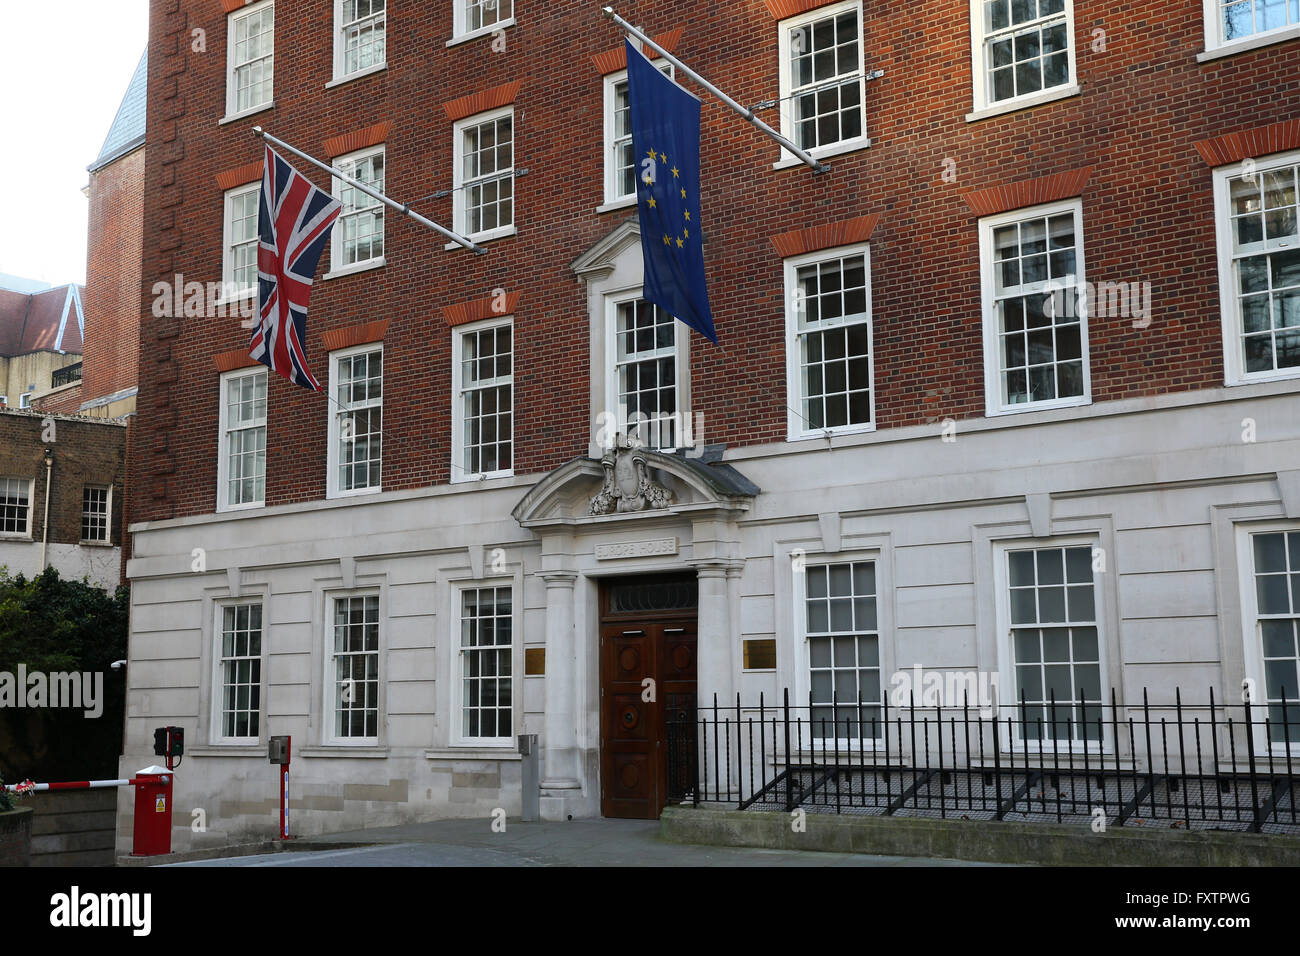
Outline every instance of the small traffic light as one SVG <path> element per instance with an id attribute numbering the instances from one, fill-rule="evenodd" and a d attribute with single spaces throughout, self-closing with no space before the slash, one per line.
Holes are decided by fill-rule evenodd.
<path id="1" fill-rule="evenodd" d="M 167 757 L 168 769 L 172 769 L 172 758 L 182 757 L 184 749 L 184 731 L 182 727 L 169 726 L 154 729 L 154 754 Z"/>

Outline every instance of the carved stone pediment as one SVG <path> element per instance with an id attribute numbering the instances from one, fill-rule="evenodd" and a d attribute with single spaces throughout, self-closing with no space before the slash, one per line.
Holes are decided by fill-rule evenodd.
<path id="1" fill-rule="evenodd" d="M 644 448 L 630 448 L 621 440 L 599 458 L 580 456 L 553 470 L 532 486 L 511 512 L 523 528 L 541 529 L 605 524 L 612 520 L 655 521 L 666 514 L 703 516 L 707 514 L 735 516 L 748 511 L 760 489 L 721 459 L 721 447 L 705 446 L 702 454 L 666 453 Z"/>
<path id="2" fill-rule="evenodd" d="M 641 449 L 629 447 L 617 447 L 606 452 L 600 460 L 605 474 L 604 483 L 599 493 L 591 499 L 590 514 L 595 515 L 635 512 L 666 508 L 674 501 L 674 494 L 650 477 L 648 459 Z"/>

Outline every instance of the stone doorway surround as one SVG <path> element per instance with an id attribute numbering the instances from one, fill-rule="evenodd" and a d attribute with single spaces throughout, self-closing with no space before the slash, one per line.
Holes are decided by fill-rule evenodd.
<path id="1" fill-rule="evenodd" d="M 541 811 L 544 819 L 599 816 L 599 580 L 605 578 L 695 569 L 699 584 L 698 631 L 698 690 L 701 701 L 732 696 L 738 671 L 740 544 L 738 521 L 749 512 L 760 489 L 722 459 L 723 446 L 708 446 L 671 453 L 615 446 L 599 458 L 579 457 L 557 468 L 533 486 L 511 513 L 521 526 L 539 535 L 542 567 L 536 572 L 546 586 L 546 648 Z"/>

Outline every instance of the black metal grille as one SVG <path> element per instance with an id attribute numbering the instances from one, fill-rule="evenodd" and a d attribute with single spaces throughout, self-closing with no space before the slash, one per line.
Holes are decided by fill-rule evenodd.
<path id="1" fill-rule="evenodd" d="M 669 694 L 665 701 L 665 714 L 669 729 L 667 740 L 668 796 L 670 801 L 681 801 L 693 795 L 698 768 L 696 763 L 698 752 L 696 744 L 695 694 Z"/>
<path id="2" fill-rule="evenodd" d="M 1141 705 L 1120 705 L 1114 692 L 1103 706 L 1049 702 L 1045 717 L 1034 718 L 1028 705 L 940 707 L 857 705 L 859 715 L 836 722 L 810 719 L 814 708 L 790 706 L 788 690 L 778 708 L 760 698 L 757 706 L 718 705 L 695 711 L 680 706 L 667 715 L 673 800 L 729 805 L 742 809 L 995 820 L 1300 834 L 1300 701 L 1273 707 L 1219 704 L 1212 690 L 1205 705 L 1185 704 L 1179 691 L 1172 705 L 1151 705 L 1144 690 Z M 1099 713 L 1097 719 L 1080 720 L 1080 713 Z"/>
<path id="3" fill-rule="evenodd" d="M 610 613 L 638 613 L 694 610 L 698 604 L 698 583 L 696 579 L 676 580 L 639 580 L 619 581 L 610 585 Z"/>
<path id="4" fill-rule="evenodd" d="M 80 362 L 55 370 L 51 376 L 51 388 L 55 388 L 82 380 L 83 364 Z"/>

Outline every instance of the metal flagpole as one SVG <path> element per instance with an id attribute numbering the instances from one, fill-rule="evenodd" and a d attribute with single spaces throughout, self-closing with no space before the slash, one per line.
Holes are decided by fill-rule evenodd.
<path id="1" fill-rule="evenodd" d="M 464 237 L 411 210 L 408 205 L 395 202 L 379 191 L 347 175 L 336 168 L 324 163 L 267 133 L 259 126 L 252 129 L 253 134 L 276 145 L 334 176 L 401 213 L 428 227 L 478 254 L 484 254 L 486 250 Z"/>
<path id="2" fill-rule="evenodd" d="M 759 119 L 752 110 L 738 103 L 691 69 L 653 40 L 614 12 L 612 7 L 607 6 L 602 8 L 603 13 L 627 33 L 653 49 L 676 68 L 712 94 L 761 132 L 779 143 L 817 173 L 828 172 L 831 166 L 817 160 L 806 151 Z"/>

